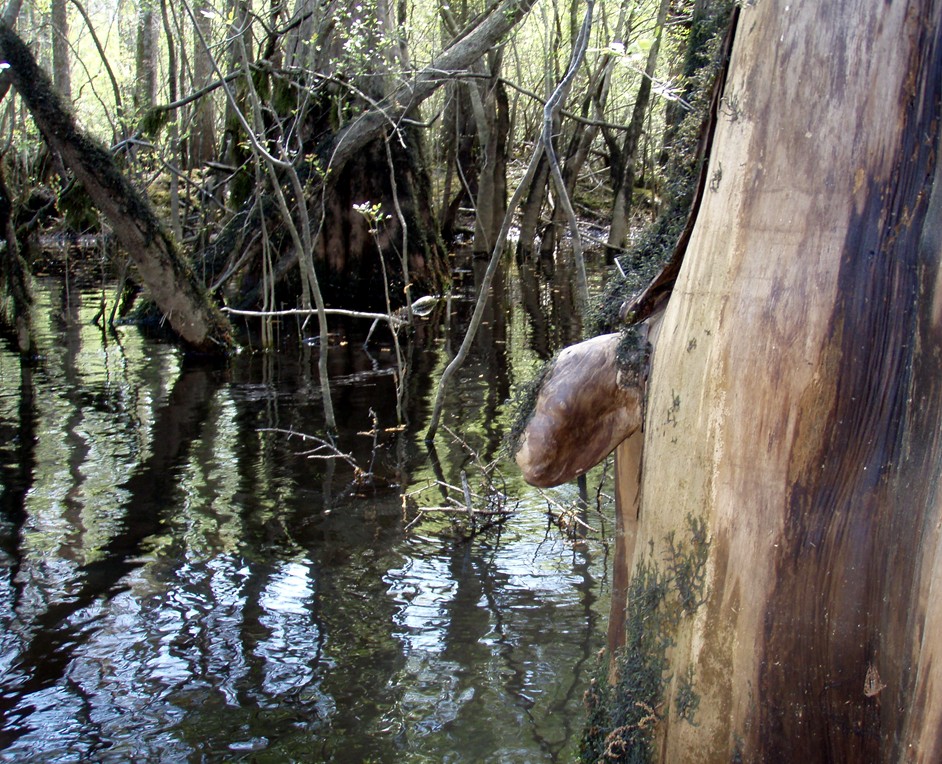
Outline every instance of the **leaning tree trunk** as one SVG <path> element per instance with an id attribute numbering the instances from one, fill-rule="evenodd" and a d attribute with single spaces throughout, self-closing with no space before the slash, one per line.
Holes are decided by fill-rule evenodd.
<path id="1" fill-rule="evenodd" d="M 0 21 L 0 58 L 8 64 L 5 73 L 29 110 L 50 149 L 58 153 L 101 212 L 109 219 L 116 238 L 129 254 L 143 283 L 170 326 L 189 348 L 201 352 L 217 353 L 228 350 L 232 342 L 228 323 L 211 301 L 202 285 L 177 251 L 175 243 L 162 227 L 146 198 L 136 191 L 118 170 L 110 154 L 81 131 L 55 91 L 47 75 L 36 63 L 27 47 L 5 22 Z"/>
<path id="2" fill-rule="evenodd" d="M 619 446 L 619 571 L 628 596 L 612 610 L 612 624 L 621 644 L 614 663 L 614 715 L 597 706 L 585 756 L 642 753 L 669 762 L 788 761 L 942 761 L 942 424 L 942 166 L 938 161 L 942 123 L 942 1 L 875 3 L 856 0 L 817 4 L 766 0 L 742 7 L 705 193 L 683 266 L 665 311 L 651 366 L 639 483 L 638 435 Z"/>

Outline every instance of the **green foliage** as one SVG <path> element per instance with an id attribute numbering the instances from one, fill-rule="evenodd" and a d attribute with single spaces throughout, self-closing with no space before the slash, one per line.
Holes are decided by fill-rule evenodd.
<path id="1" fill-rule="evenodd" d="M 379 234 L 380 225 L 386 221 L 392 219 L 392 214 L 384 213 L 382 203 L 372 203 L 367 201 L 362 203 L 353 205 L 353 209 L 364 217 L 368 224 L 371 232 L 374 236 Z"/>
<path id="2" fill-rule="evenodd" d="M 625 645 L 613 656 L 617 680 L 610 685 L 601 675 L 594 680 L 586 694 L 587 720 L 582 742 L 581 759 L 585 763 L 608 762 L 624 762 L 638 764 L 652 760 L 654 732 L 665 713 L 663 695 L 670 678 L 667 652 L 674 643 L 677 630 L 684 618 L 690 618 L 704 601 L 705 567 L 710 544 L 703 521 L 688 514 L 686 539 L 677 540 L 673 531 L 665 539 L 667 550 L 665 564 L 660 566 L 651 555 L 638 563 L 628 591 L 625 614 Z M 694 690 L 692 665 L 679 680 L 674 707 L 678 718 L 693 724 L 700 698 Z"/>

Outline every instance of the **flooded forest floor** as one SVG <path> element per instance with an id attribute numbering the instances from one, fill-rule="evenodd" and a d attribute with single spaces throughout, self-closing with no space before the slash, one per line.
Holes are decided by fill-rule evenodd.
<path id="1" fill-rule="evenodd" d="M 583 723 L 582 694 L 596 670 L 607 617 L 612 508 L 610 467 L 589 474 L 587 512 L 580 517 L 576 485 L 540 492 L 523 484 L 505 449 L 505 437 L 514 420 L 513 393 L 563 346 L 581 338 L 582 327 L 573 318 L 573 279 L 562 263 L 551 277 L 505 258 L 471 355 L 449 387 L 440 436 L 431 450 L 421 442 L 440 375 L 465 332 L 485 262 L 456 257 L 453 288 L 400 342 L 400 361 L 390 334 L 379 329 L 364 348 L 368 322 L 333 322 L 328 371 L 339 433 L 326 438 L 316 341 L 294 317 L 277 326 L 275 351 L 261 351 L 247 323 L 245 351 L 211 366 L 185 359 L 176 347 L 131 324 L 107 329 L 93 319 L 115 298 L 113 282 L 65 275 L 37 277 L 33 320 L 40 353 L 25 365 L 11 348 L 0 346 L 0 760 L 407 761 L 562 762 L 574 759 Z M 590 262 L 591 289 L 599 292 L 607 267 Z M 468 515 L 465 498 L 491 515 Z"/>

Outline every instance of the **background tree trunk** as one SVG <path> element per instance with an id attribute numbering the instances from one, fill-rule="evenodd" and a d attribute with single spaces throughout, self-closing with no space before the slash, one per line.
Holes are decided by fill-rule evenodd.
<path id="1" fill-rule="evenodd" d="M 52 0 L 51 4 L 53 81 L 56 88 L 66 103 L 71 103 L 72 99 L 70 70 L 71 60 L 69 37 L 68 8 L 66 0 Z"/>
<path id="2" fill-rule="evenodd" d="M 211 95 L 206 95 L 195 102 L 187 135 L 187 159 L 189 168 L 197 168 L 205 163 L 214 159 L 216 155 L 216 125 L 215 106 Z M 207 85 L 213 75 L 212 53 L 206 49 L 205 42 L 212 40 L 212 7 L 204 2 L 195 3 L 194 14 L 196 27 L 200 34 L 194 36 L 192 55 L 192 82 L 194 91 Z"/>
<path id="3" fill-rule="evenodd" d="M 474 239 L 472 245 L 473 252 L 482 255 L 490 253 L 498 236 L 507 207 L 507 180 L 508 140 L 510 129 L 509 105 L 505 88 L 500 79 L 502 54 L 498 51 L 488 54 L 489 79 L 471 84 L 473 88 L 484 84 L 479 92 L 482 97 L 481 122 L 478 126 L 480 160 L 477 172 L 477 191 Z"/>
<path id="4" fill-rule="evenodd" d="M 158 34 L 157 17 L 154 12 L 152 0 L 142 0 L 138 10 L 138 23 L 135 60 L 137 76 L 134 93 L 134 105 L 139 114 L 154 105 L 157 92 L 157 55 Z"/>
<path id="5" fill-rule="evenodd" d="M 942 169 L 938 161 L 942 115 L 942 2 L 791 4 L 768 0 L 742 8 L 704 199 L 656 344 L 649 386 L 643 465 L 633 438 L 619 447 L 619 578 L 628 595 L 613 607 L 612 630 L 621 646 L 612 691 L 618 713 L 608 716 L 597 703 L 587 739 L 587 759 L 614 743 L 664 761 L 936 762 L 942 760 L 942 503 L 938 489 L 942 470 Z"/>
<path id="6" fill-rule="evenodd" d="M 610 227 L 607 246 L 617 252 L 625 246 L 628 238 L 632 200 L 637 174 L 637 162 L 644 125 L 648 112 L 663 30 L 671 0 L 661 0 L 657 14 L 655 38 L 650 49 L 629 124 L 624 136 L 622 146 L 611 153 L 611 174 L 615 193 L 613 202 Z"/>

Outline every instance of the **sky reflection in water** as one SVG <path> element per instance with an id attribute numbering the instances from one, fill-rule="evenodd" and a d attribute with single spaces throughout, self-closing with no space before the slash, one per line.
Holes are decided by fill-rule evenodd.
<path id="1" fill-rule="evenodd" d="M 430 321 L 412 347 L 405 407 L 416 427 L 382 435 L 375 467 L 390 487 L 357 491 L 347 465 L 304 458 L 305 444 L 283 431 L 323 434 L 315 349 L 271 355 L 244 353 L 224 368 L 189 367 L 174 349 L 125 326 L 106 341 L 89 320 L 99 300 L 50 281 L 38 289 L 37 322 L 45 351 L 37 364 L 25 369 L 6 348 L 0 352 L 0 761 L 461 761 L 528 762 L 572 760 L 582 726 L 581 697 L 604 637 L 608 522 L 594 515 L 604 532 L 576 549 L 546 524 L 544 499 L 521 485 L 512 467 L 504 468 L 521 509 L 502 531 L 464 543 L 442 537 L 435 521 L 404 532 L 398 482 L 412 488 L 432 480 L 435 471 L 417 437 L 450 340 Z M 496 456 L 509 414 L 505 402 L 510 388 L 552 351 L 547 332 L 565 341 L 558 328 L 527 315 L 520 283 L 510 279 L 499 288 L 515 310 L 494 317 L 450 396 L 447 423 L 487 460 Z M 367 354 L 353 341 L 330 353 L 342 447 L 364 465 L 370 461 L 372 410 L 383 429 L 396 424 L 392 353 L 380 347 Z M 463 447 L 445 438 L 438 448 L 441 468 L 450 481 L 472 466 Z M 451 326 L 462 326 L 464 308 L 457 302 Z M 571 501 L 575 489 L 567 486 L 558 495 Z"/>

